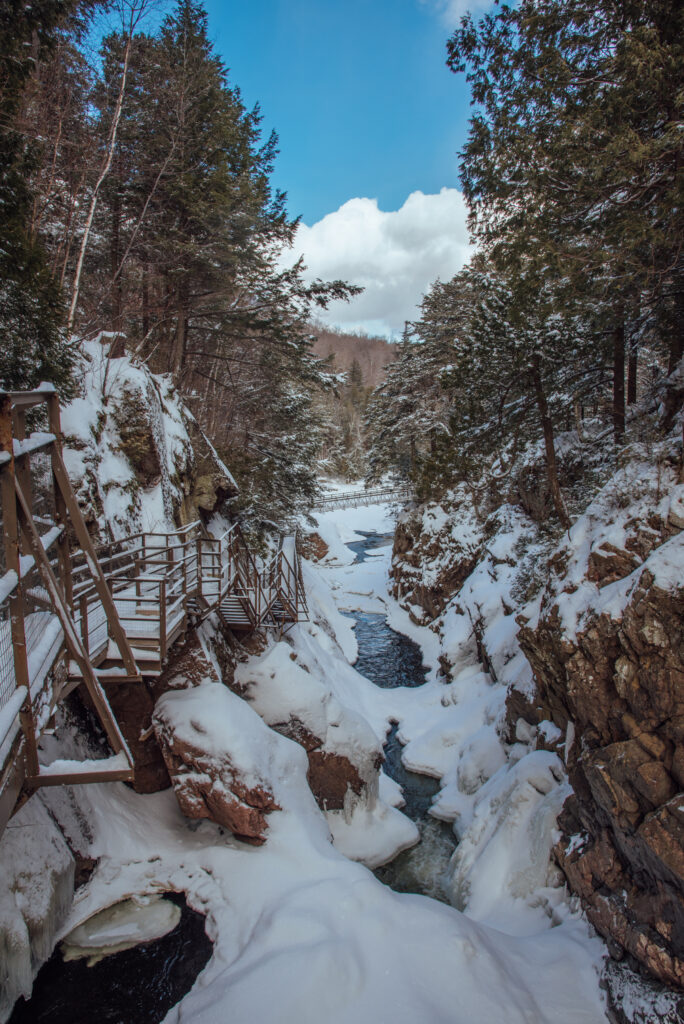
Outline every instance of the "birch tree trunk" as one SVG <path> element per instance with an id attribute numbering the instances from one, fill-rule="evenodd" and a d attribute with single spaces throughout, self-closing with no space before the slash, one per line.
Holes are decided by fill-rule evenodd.
<path id="1" fill-rule="evenodd" d="M 100 190 L 110 171 L 116 146 L 117 133 L 123 107 L 133 36 L 135 30 L 145 12 L 149 0 L 123 0 L 121 7 L 123 25 L 125 12 L 127 24 L 125 31 L 126 44 L 124 50 L 121 80 L 111 124 L 102 166 L 92 194 L 80 247 L 72 289 L 72 294 L 67 324 L 67 333 L 71 332 L 74 323 L 78 302 L 83 265 L 99 197 Z"/>

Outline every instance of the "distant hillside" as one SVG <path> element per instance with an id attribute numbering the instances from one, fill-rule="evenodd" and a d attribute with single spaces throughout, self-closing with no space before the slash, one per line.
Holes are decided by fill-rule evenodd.
<path id="1" fill-rule="evenodd" d="M 318 337 L 313 350 L 323 357 L 334 353 L 336 369 L 341 370 L 349 370 L 355 358 L 361 367 L 364 386 L 376 387 L 384 378 L 384 367 L 395 359 L 396 346 L 382 338 L 341 332 L 321 325 L 314 325 L 313 329 Z"/>

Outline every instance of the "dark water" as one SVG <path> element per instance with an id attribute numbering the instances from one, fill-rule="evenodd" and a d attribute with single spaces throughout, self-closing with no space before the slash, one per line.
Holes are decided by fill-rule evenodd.
<path id="1" fill-rule="evenodd" d="M 389 628 L 384 614 L 356 611 L 347 614 L 356 621 L 355 633 L 359 651 L 355 667 L 358 671 L 379 686 L 388 688 L 400 686 L 414 687 L 422 685 L 425 681 L 427 670 L 423 664 L 421 651 L 417 644 L 409 638 Z"/>
<path id="2" fill-rule="evenodd" d="M 402 811 L 416 823 L 421 835 L 418 845 L 400 854 L 390 863 L 375 870 L 376 877 L 396 891 L 418 893 L 432 897 L 448 903 L 448 865 L 456 844 L 454 833 L 449 825 L 429 816 L 429 810 L 440 787 L 437 779 L 407 770 L 401 760 L 402 746 L 397 737 L 398 728 L 396 724 L 391 729 L 384 747 L 385 758 L 384 771 L 401 786 L 405 802 Z M 355 633 L 359 652 L 354 667 L 376 685 L 386 688 L 401 686 L 416 687 L 424 684 L 427 673 L 419 646 L 411 639 L 391 629 L 384 614 L 355 611 L 347 614 L 356 621 Z M 346 545 L 356 553 L 355 563 L 364 562 L 369 552 L 390 542 L 387 535 L 364 533 L 364 540 Z"/>
<path id="3" fill-rule="evenodd" d="M 159 939 L 109 956 L 90 968 L 84 959 L 64 962 L 60 950 L 56 950 L 37 975 L 30 1000 L 19 999 L 8 1024 L 140 1024 L 158 1024 L 190 989 L 211 956 L 212 944 L 205 933 L 203 916 L 189 908 L 181 895 L 169 892 L 166 897 L 181 906 L 181 918 L 175 929 Z"/>
<path id="4" fill-rule="evenodd" d="M 432 818 L 428 812 L 440 787 L 438 779 L 407 770 L 401 760 L 402 746 L 397 737 L 398 725 L 393 725 L 384 747 L 385 758 L 384 771 L 401 786 L 405 804 L 401 809 L 418 827 L 421 838 L 417 845 L 401 853 L 388 864 L 375 869 L 374 873 L 378 879 L 396 891 L 422 894 L 449 904 L 448 866 L 457 842 L 452 829 L 447 823 Z"/>
<path id="5" fill-rule="evenodd" d="M 392 545 L 394 536 L 393 533 L 381 534 L 359 530 L 354 531 L 364 538 L 358 541 L 351 542 L 346 545 L 356 554 L 355 562 L 360 563 L 365 561 L 371 552 L 375 549 Z"/>

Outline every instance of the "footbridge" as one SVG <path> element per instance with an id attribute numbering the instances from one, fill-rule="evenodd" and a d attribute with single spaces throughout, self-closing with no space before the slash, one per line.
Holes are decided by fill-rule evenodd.
<path id="1" fill-rule="evenodd" d="M 403 503 L 413 498 L 413 491 L 406 485 L 393 485 L 371 489 L 353 490 L 334 492 L 323 495 L 313 504 L 312 511 L 329 511 L 334 509 L 355 508 L 384 503 Z"/>
<path id="2" fill-rule="evenodd" d="M 0 491 L 2 512 L 4 570 L 0 578 L 0 834 L 19 801 L 42 786 L 134 780 L 135 765 L 106 695 L 109 687 L 122 683 L 141 683 L 160 674 L 173 646 L 183 640 L 188 629 L 213 614 L 231 632 L 243 635 L 264 626 L 281 632 L 308 616 L 295 535 L 282 538 L 277 551 L 266 561 L 255 558 L 237 524 L 216 535 L 209 534 L 199 521 L 172 532 L 143 532 L 100 545 L 94 545 L 73 491 L 63 459 L 59 403 L 52 387 L 43 384 L 36 392 L 0 393 Z M 39 763 L 38 746 L 42 734 L 52 723 L 57 706 L 78 686 L 83 687 L 107 737 L 113 754 L 103 760 L 57 761 L 47 767 Z M 48 431 L 27 433 L 27 421 L 35 420 L 40 413 Z"/>

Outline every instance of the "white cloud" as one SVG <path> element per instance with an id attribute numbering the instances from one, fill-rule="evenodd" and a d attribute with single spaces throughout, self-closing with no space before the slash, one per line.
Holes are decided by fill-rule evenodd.
<path id="1" fill-rule="evenodd" d="M 435 9 L 440 15 L 443 21 L 448 27 L 453 28 L 458 26 L 463 15 L 470 12 L 475 20 L 494 5 L 492 0 L 419 0 L 419 4 Z"/>
<path id="2" fill-rule="evenodd" d="M 444 188 L 437 194 L 411 193 L 399 210 L 387 212 L 380 210 L 376 199 L 353 198 L 312 226 L 300 225 L 293 248 L 286 255 L 287 265 L 302 255 L 307 268 L 304 278 L 341 279 L 364 287 L 364 293 L 348 303 L 334 302 L 321 317 L 325 322 L 350 330 L 360 330 L 388 335 L 401 333 L 405 320 L 416 318 L 418 304 L 432 282 L 438 278 L 448 280 L 464 265 L 470 254 L 466 224 L 466 207 L 461 193 L 457 189 Z"/>

